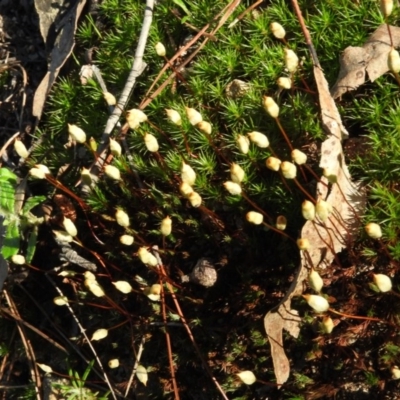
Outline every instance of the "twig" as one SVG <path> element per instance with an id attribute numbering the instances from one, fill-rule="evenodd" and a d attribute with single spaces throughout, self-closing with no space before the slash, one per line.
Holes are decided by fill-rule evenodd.
<path id="1" fill-rule="evenodd" d="M 113 112 L 108 119 L 102 136 L 98 150 L 99 156 L 90 171 L 95 175 L 97 175 L 101 169 L 104 162 L 104 153 L 108 145 L 109 136 L 117 123 L 132 93 L 136 80 L 144 71 L 147 65 L 143 60 L 144 52 L 148 37 L 153 15 L 153 11 L 155 0 L 146 0 L 146 4 L 142 28 L 139 39 L 134 58 L 134 62 L 128 77 L 124 88 L 121 94 L 116 107 L 115 107 Z M 86 192 L 84 184 L 83 186 L 83 191 Z"/>
<path id="2" fill-rule="evenodd" d="M 203 366 L 212 380 L 224 400 L 229 400 L 224 391 L 216 379 L 213 375 L 211 369 L 207 363 L 200 350 L 195 339 L 191 330 L 184 316 L 173 288 L 167 280 L 166 283 L 167 287 L 175 304 L 176 310 L 183 324 L 194 347 L 198 356 L 202 362 Z M 167 277 L 162 261 L 159 255 L 157 246 L 153 246 L 154 252 L 156 257 L 162 274 Z"/>
<path id="3" fill-rule="evenodd" d="M 297 0 L 292 0 L 292 4 L 301 27 L 308 47 L 313 60 L 314 66 L 319 67 L 320 67 L 320 65 L 318 57 L 315 49 L 312 43 L 311 37 L 307 27 L 306 26 L 299 6 Z"/>
<path id="4" fill-rule="evenodd" d="M 162 317 L 164 324 L 164 331 L 166 339 L 168 355 L 169 364 L 170 364 L 171 377 L 173 385 L 175 400 L 180 400 L 179 392 L 176 380 L 175 371 L 175 367 L 173 359 L 172 354 L 171 340 L 169 332 L 167 328 L 167 318 L 165 298 L 165 293 L 162 278 L 160 275 L 159 279 L 161 287 L 161 293 L 162 313 Z"/>
<path id="5" fill-rule="evenodd" d="M 54 346 L 58 348 L 60 350 L 67 354 L 69 354 L 69 352 L 62 346 L 54 340 L 44 333 L 29 323 L 25 321 L 17 315 L 13 313 L 2 307 L 0 307 L 0 311 L 5 314 L 6 314 L 12 318 L 16 321 L 24 325 L 42 337 Z"/>
<path id="6" fill-rule="evenodd" d="M 70 312 L 72 316 L 79 328 L 81 333 L 85 338 L 103 374 L 103 378 L 107 384 L 110 390 L 110 392 L 114 400 L 118 400 L 117 399 L 115 392 L 100 360 L 95 349 L 94 348 L 91 342 L 89 337 L 87 336 L 86 331 L 81 324 L 69 303 L 67 303 L 66 306 Z M 48 275 L 46 275 L 47 279 L 51 282 L 59 294 L 59 295 L 64 297 L 63 293 L 59 288 L 52 280 Z"/>
<path id="7" fill-rule="evenodd" d="M 37 367 L 35 354 L 29 340 L 27 339 L 25 334 L 24 329 L 20 321 L 16 320 L 21 339 L 23 344 L 25 348 L 26 354 L 30 367 L 31 376 L 34 383 L 35 381 L 35 385 L 36 399 L 41 400 L 41 394 L 40 396 L 41 386 L 41 381 L 40 374 Z M 8 303 L 13 314 L 20 318 L 18 310 L 13 300 L 10 296 L 7 290 L 3 290 L 3 293 Z"/>
<path id="8" fill-rule="evenodd" d="M 139 364 L 144 347 L 145 341 L 145 335 L 143 335 L 140 343 L 138 351 L 136 356 L 136 360 L 133 368 L 132 373 L 129 380 L 125 393 L 125 398 L 127 398 L 128 394 L 134 378 L 137 368 Z"/>
<path id="9" fill-rule="evenodd" d="M 141 103 L 139 107 L 140 109 L 144 109 L 169 83 L 176 75 L 174 72 L 168 78 L 164 80 L 162 84 L 150 95 L 149 94 L 156 83 L 165 72 L 169 65 L 166 64 L 160 72 L 152 85 L 148 91 L 144 99 Z M 216 21 L 222 16 L 216 28 L 211 32 L 211 36 L 214 36 L 215 34 L 221 27 L 226 21 L 233 12 L 238 6 L 242 0 L 234 0 L 228 5 L 219 13 L 213 18 L 213 22 Z M 205 35 L 206 31 L 211 25 L 211 23 L 208 23 L 200 30 L 198 34 L 183 47 L 170 59 L 170 63 L 172 63 L 185 51 L 189 48 L 203 35 Z M 197 54 L 205 45 L 208 42 L 210 35 L 208 35 L 198 48 L 193 51 L 187 59 L 180 63 L 179 68 L 185 67 Z"/>

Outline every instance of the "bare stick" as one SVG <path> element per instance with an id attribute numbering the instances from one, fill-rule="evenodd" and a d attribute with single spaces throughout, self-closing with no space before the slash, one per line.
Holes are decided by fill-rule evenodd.
<path id="1" fill-rule="evenodd" d="M 176 310 L 186 330 L 194 348 L 204 367 L 214 384 L 224 400 L 229 400 L 219 383 L 213 375 L 211 369 L 207 363 L 200 350 L 192 332 L 184 315 L 181 309 L 176 295 L 170 283 L 166 280 L 166 285 L 175 304 Z M 153 246 L 154 252 L 158 262 L 161 273 L 167 278 L 166 272 L 161 259 L 159 255 L 157 246 Z"/>
<path id="2" fill-rule="evenodd" d="M 117 105 L 109 118 L 108 118 L 105 129 L 102 136 L 98 151 L 99 156 L 90 171 L 96 176 L 102 168 L 104 161 L 104 154 L 108 146 L 109 136 L 117 123 L 130 97 L 137 79 L 143 72 L 147 66 L 143 59 L 144 52 L 148 37 L 153 15 L 154 0 L 146 0 L 146 4 L 142 28 L 135 54 L 133 65 L 123 90 L 118 101 Z M 84 184 L 82 188 L 84 192 L 88 192 L 88 191 Z"/>
<path id="3" fill-rule="evenodd" d="M 114 400 L 118 400 L 117 399 L 115 392 L 110 382 L 102 364 L 97 354 L 97 353 L 92 344 L 89 337 L 87 336 L 86 331 L 81 324 L 69 303 L 67 301 L 66 305 L 72 316 L 79 328 L 81 333 L 85 338 L 87 343 L 91 350 L 103 374 L 103 378 L 107 384 L 110 390 L 110 392 Z M 59 288 L 52 280 L 48 275 L 46 275 L 47 279 L 51 282 L 59 294 L 61 296 L 65 297 L 63 293 Z"/>
<path id="4" fill-rule="evenodd" d="M 127 398 L 128 394 L 134 378 L 137 368 L 139 364 L 144 347 L 145 341 L 145 337 L 143 334 L 142 339 L 136 356 L 136 360 L 127 386 L 125 394 L 125 398 Z"/>
<path id="5" fill-rule="evenodd" d="M 20 334 L 21 340 L 25 348 L 27 358 L 29 362 L 32 381 L 35 382 L 36 399 L 41 400 L 41 393 L 40 395 L 41 387 L 41 380 L 39 372 L 36 363 L 35 355 L 32 347 L 29 340 L 27 338 L 22 325 L 20 321 L 16 320 L 18 329 Z M 17 316 L 20 320 L 20 317 L 18 310 L 13 300 L 9 294 L 7 290 L 3 290 L 6 299 L 13 314 Z"/>

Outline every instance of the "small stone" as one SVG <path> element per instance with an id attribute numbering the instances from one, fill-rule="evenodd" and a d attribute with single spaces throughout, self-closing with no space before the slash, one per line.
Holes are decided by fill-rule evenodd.
<path id="1" fill-rule="evenodd" d="M 238 79 L 235 79 L 227 85 L 225 91 L 226 95 L 228 98 L 232 98 L 234 99 L 243 97 L 250 89 L 250 84 L 247 83 Z"/>
<path id="2" fill-rule="evenodd" d="M 207 258 L 200 258 L 190 274 L 181 277 L 182 283 L 187 282 L 191 282 L 202 286 L 207 288 L 212 287 L 215 283 L 217 279 L 217 273 L 211 259 Z"/>

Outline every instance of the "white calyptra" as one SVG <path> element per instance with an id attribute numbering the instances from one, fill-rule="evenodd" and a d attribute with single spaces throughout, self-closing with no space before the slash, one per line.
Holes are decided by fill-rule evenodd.
<path id="1" fill-rule="evenodd" d="M 45 364 L 37 363 L 37 364 L 45 373 L 49 374 L 53 372 L 52 368 L 49 366 Z"/>
<path id="2" fill-rule="evenodd" d="M 157 152 L 159 149 L 159 145 L 157 140 L 155 136 L 151 134 L 147 133 L 145 133 L 144 137 L 144 141 L 147 149 L 151 152 Z"/>
<path id="3" fill-rule="evenodd" d="M 306 163 L 307 161 L 307 155 L 301 151 L 297 149 L 294 149 L 291 153 L 292 160 L 298 165 L 301 165 Z"/>
<path id="4" fill-rule="evenodd" d="M 145 386 L 147 385 L 148 378 L 148 374 L 146 369 L 144 366 L 140 365 L 138 365 L 136 371 L 136 375 L 138 380 Z"/>
<path id="5" fill-rule="evenodd" d="M 25 159 L 28 158 L 29 154 L 29 153 L 25 146 L 21 140 L 18 139 L 14 141 L 14 149 L 18 155 L 20 157 Z"/>
<path id="6" fill-rule="evenodd" d="M 83 167 L 81 171 L 81 179 L 84 185 L 91 186 L 93 182 L 93 179 L 89 169 Z"/>
<path id="7" fill-rule="evenodd" d="M 280 230 L 285 230 L 287 225 L 287 220 L 285 216 L 281 215 L 277 217 L 276 224 L 276 228 Z"/>
<path id="8" fill-rule="evenodd" d="M 380 292 L 387 292 L 391 290 L 392 288 L 392 283 L 391 279 L 387 275 L 381 274 L 373 274 L 373 281 L 378 288 Z"/>
<path id="9" fill-rule="evenodd" d="M 267 96 L 263 96 L 263 107 L 272 118 L 278 118 L 279 114 L 279 107 L 272 97 Z"/>
<path id="10" fill-rule="evenodd" d="M 158 263 L 156 257 L 147 250 L 148 249 L 144 247 L 140 247 L 138 251 L 138 256 L 141 261 L 145 264 L 154 267 L 156 267 Z"/>
<path id="11" fill-rule="evenodd" d="M 305 251 L 303 250 L 308 250 L 310 247 L 310 243 L 308 239 L 306 238 L 301 238 L 297 240 L 297 245 L 300 250 Z"/>
<path id="12" fill-rule="evenodd" d="M 285 89 L 287 90 L 291 88 L 292 86 L 292 82 L 290 78 L 286 77 L 279 77 L 277 81 L 277 85 L 278 85 L 280 89 Z"/>
<path id="13" fill-rule="evenodd" d="M 337 175 L 333 170 L 326 168 L 324 168 L 323 171 L 323 176 L 327 179 L 329 183 L 333 184 L 337 182 Z"/>
<path id="14" fill-rule="evenodd" d="M 78 232 L 76 227 L 72 220 L 66 217 L 64 217 L 63 222 L 63 226 L 66 232 L 73 237 L 77 236 Z"/>
<path id="15" fill-rule="evenodd" d="M 29 170 L 29 174 L 34 178 L 39 179 L 45 179 L 46 177 L 46 175 L 50 175 L 51 173 L 47 166 L 40 164 L 37 165 Z"/>
<path id="16" fill-rule="evenodd" d="M 179 190 L 182 195 L 183 196 L 187 198 L 190 194 L 194 192 L 193 188 L 188 184 L 186 182 L 182 182 L 179 187 Z"/>
<path id="17" fill-rule="evenodd" d="M 196 178 L 196 174 L 192 167 L 184 162 L 182 163 L 181 172 L 181 180 L 186 183 L 190 186 L 192 186 L 195 182 Z"/>
<path id="18" fill-rule="evenodd" d="M 119 225 L 123 227 L 129 227 L 130 223 L 128 214 L 121 209 L 117 209 L 116 214 L 115 212 L 115 217 L 118 224 Z"/>
<path id="19" fill-rule="evenodd" d="M 319 293 L 322 289 L 323 285 L 324 284 L 322 279 L 318 272 L 313 269 L 312 269 L 308 277 L 308 282 L 311 288 L 315 291 Z"/>
<path id="20" fill-rule="evenodd" d="M 112 359 L 108 361 L 108 364 L 109 368 L 114 369 L 114 368 L 118 368 L 120 364 L 118 359 Z"/>
<path id="21" fill-rule="evenodd" d="M 117 281 L 112 283 L 116 288 L 116 289 L 125 294 L 132 292 L 132 287 L 128 282 L 124 281 Z"/>
<path id="22" fill-rule="evenodd" d="M 201 115 L 198 111 L 193 108 L 185 107 L 186 113 L 190 123 L 191 123 L 191 125 L 195 126 L 201 122 L 203 121 L 203 119 Z"/>
<path id="23" fill-rule="evenodd" d="M 157 55 L 161 57 L 165 57 L 166 53 L 166 50 L 164 45 L 161 42 L 157 42 L 159 43 L 156 43 L 155 48 Z"/>
<path id="24" fill-rule="evenodd" d="M 128 246 L 132 245 L 134 242 L 134 237 L 130 235 L 124 235 L 120 236 L 120 240 L 119 238 L 121 244 Z"/>
<path id="25" fill-rule="evenodd" d="M 117 102 L 115 96 L 109 92 L 103 92 L 103 96 L 105 100 L 109 106 L 115 106 Z"/>
<path id="26" fill-rule="evenodd" d="M 236 374 L 241 380 L 241 381 L 247 385 L 250 385 L 256 382 L 256 377 L 252 371 L 246 370 L 247 371 L 243 371 Z"/>
<path id="27" fill-rule="evenodd" d="M 285 30 L 282 25 L 276 22 L 272 22 L 270 25 L 270 29 L 273 35 L 278 39 L 282 39 L 284 38 L 286 34 Z"/>
<path id="28" fill-rule="evenodd" d="M 380 8 L 383 15 L 386 18 L 392 14 L 393 8 L 394 3 L 393 0 L 380 0 Z"/>
<path id="29" fill-rule="evenodd" d="M 142 111 L 138 109 L 132 109 L 127 111 L 126 116 L 126 120 L 130 128 L 134 130 L 138 128 L 142 122 L 148 121 L 147 120 L 147 115 Z"/>
<path id="30" fill-rule="evenodd" d="M 305 294 L 307 295 L 303 295 L 309 306 L 313 308 L 316 312 L 321 313 L 326 312 L 329 308 L 329 304 L 327 300 L 323 297 L 319 295 L 313 295 Z"/>
<path id="31" fill-rule="evenodd" d="M 246 220 L 251 223 L 257 225 L 258 225 L 262 224 L 263 220 L 263 215 L 260 213 L 253 211 L 251 211 L 246 214 Z"/>
<path id="32" fill-rule="evenodd" d="M 376 223 L 369 223 L 365 226 L 365 230 L 368 236 L 374 239 L 378 239 L 382 237 L 382 231 L 380 226 Z"/>
<path id="33" fill-rule="evenodd" d="M 160 301 L 161 297 L 160 292 L 161 294 L 161 285 L 157 284 L 156 284 L 149 287 L 145 288 L 143 294 L 147 296 L 150 300 L 155 301 Z M 156 286 L 159 286 L 159 288 L 156 288 Z"/>
<path id="34" fill-rule="evenodd" d="M 400 72 L 400 55 L 398 51 L 393 48 L 392 48 L 389 53 L 388 56 L 388 67 L 391 72 L 396 73 Z"/>
<path id="35" fill-rule="evenodd" d="M 302 214 L 304 219 L 309 220 L 311 221 L 315 219 L 316 211 L 316 209 L 314 205 L 311 201 L 305 200 L 302 204 Z"/>
<path id="36" fill-rule="evenodd" d="M 297 169 L 296 165 L 290 162 L 286 161 L 283 161 L 280 166 L 283 176 L 287 179 L 295 179 L 297 174 Z"/>
<path id="37" fill-rule="evenodd" d="M 238 183 L 240 184 L 243 180 L 245 176 L 245 172 L 238 164 L 234 163 L 232 163 L 230 167 L 230 171 L 231 179 L 233 182 Z"/>
<path id="38" fill-rule="evenodd" d="M 153 284 L 149 289 L 149 293 L 156 295 L 162 294 L 161 293 L 161 288 L 162 288 L 160 284 Z"/>
<path id="39" fill-rule="evenodd" d="M 196 126 L 200 131 L 208 135 L 210 135 L 212 131 L 212 127 L 210 123 L 206 121 L 200 121 Z"/>
<path id="40" fill-rule="evenodd" d="M 176 125 L 181 126 L 182 124 L 182 120 L 180 115 L 176 110 L 170 109 L 165 109 L 166 113 L 169 120 Z"/>
<path id="41" fill-rule="evenodd" d="M 197 192 L 193 191 L 190 193 L 189 193 L 187 197 L 192 207 L 196 208 L 201 206 L 202 201 L 202 197 Z"/>
<path id="42" fill-rule="evenodd" d="M 167 236 L 171 234 L 172 230 L 172 221 L 170 217 L 168 216 L 162 220 L 160 228 L 160 231 L 163 236 Z"/>
<path id="43" fill-rule="evenodd" d="M 86 135 L 84 131 L 76 125 L 72 124 L 68 124 L 68 130 L 69 134 L 72 138 L 74 140 L 79 143 L 84 143 L 86 140 Z"/>
<path id="44" fill-rule="evenodd" d="M 271 170 L 276 171 L 278 171 L 282 162 L 278 158 L 274 157 L 271 156 L 266 159 L 266 167 Z"/>
<path id="45" fill-rule="evenodd" d="M 11 260 L 14 264 L 18 265 L 22 265 L 25 264 L 26 261 L 24 256 L 19 254 L 18 254 L 11 256 Z"/>
<path id="46" fill-rule="evenodd" d="M 120 156 L 122 152 L 122 149 L 120 144 L 115 140 L 111 138 L 110 139 L 110 150 L 112 154 L 112 155 L 116 156 Z"/>
<path id="47" fill-rule="evenodd" d="M 238 135 L 237 139 L 236 140 L 239 150 L 242 154 L 247 154 L 249 150 L 249 146 L 250 142 L 248 137 L 242 135 Z"/>
<path id="48" fill-rule="evenodd" d="M 398 366 L 393 366 L 391 370 L 392 375 L 392 379 L 398 380 L 399 378 L 400 380 L 400 368 L 399 370 Z"/>
<path id="49" fill-rule="evenodd" d="M 68 298 L 65 296 L 60 296 L 53 298 L 53 303 L 58 306 L 63 306 L 68 304 Z"/>
<path id="50" fill-rule="evenodd" d="M 329 217 L 332 211 L 332 207 L 331 204 L 330 204 L 324 200 L 320 199 L 318 199 L 316 206 L 316 213 L 322 222 L 325 222 Z"/>
<path id="51" fill-rule="evenodd" d="M 227 181 L 223 183 L 223 184 L 226 190 L 232 195 L 240 195 L 242 191 L 240 184 L 231 181 Z"/>
<path id="52" fill-rule="evenodd" d="M 112 179 L 117 181 L 121 180 L 121 177 L 119 169 L 114 166 L 110 165 L 108 165 L 104 167 L 104 171 L 107 176 Z"/>
<path id="53" fill-rule="evenodd" d="M 62 242 L 66 242 L 68 243 L 73 241 L 74 240 L 73 238 L 68 232 L 64 231 L 57 231 L 53 230 L 53 232 L 57 240 Z"/>
<path id="54" fill-rule="evenodd" d="M 267 148 L 269 145 L 269 141 L 266 135 L 256 131 L 254 131 L 249 133 L 248 132 L 248 136 L 250 140 L 250 141 L 257 145 L 258 147 L 263 148 Z"/>
<path id="55" fill-rule="evenodd" d="M 334 324 L 333 320 L 329 316 L 325 316 L 323 319 L 322 323 L 322 327 L 324 332 L 330 334 L 333 330 L 335 325 Z"/>
<path id="56" fill-rule="evenodd" d="M 90 281 L 96 281 L 96 277 L 93 273 L 89 271 L 85 271 L 84 276 L 85 280 Z"/>
<path id="57" fill-rule="evenodd" d="M 284 59 L 285 65 L 288 71 L 291 72 L 295 72 L 298 67 L 299 63 L 299 59 L 295 52 L 293 50 L 286 48 L 284 50 Z"/>
<path id="58" fill-rule="evenodd" d="M 103 339 L 108 336 L 108 330 L 106 329 L 97 329 L 93 334 L 91 340 L 95 340 L 97 341 Z"/>
<path id="59" fill-rule="evenodd" d="M 97 281 L 98 280 L 86 279 L 85 278 L 84 284 L 91 293 L 97 297 L 101 297 L 105 296 L 105 293 L 103 289 Z"/>

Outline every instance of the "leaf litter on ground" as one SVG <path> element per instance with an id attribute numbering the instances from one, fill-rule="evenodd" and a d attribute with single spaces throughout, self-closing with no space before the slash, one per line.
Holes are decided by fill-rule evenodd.
<path id="1" fill-rule="evenodd" d="M 305 281 L 311 268 L 326 268 L 332 263 L 336 254 L 346 248 L 351 236 L 355 235 L 359 226 L 360 218 L 365 207 L 366 199 L 365 193 L 360 184 L 352 182 L 350 174 L 346 164 L 342 146 L 342 139 L 348 136 L 333 98 L 330 93 L 327 81 L 319 64 L 315 50 L 310 52 L 313 57 L 313 71 L 318 91 L 321 114 L 321 120 L 327 137 L 321 146 L 320 168 L 326 170 L 336 178 L 336 183 L 330 185 L 327 178 L 323 176 L 317 184 L 316 197 L 329 203 L 332 207 L 333 211 L 326 221 L 307 221 L 301 230 L 301 237 L 308 239 L 311 245 L 310 250 L 301 252 L 301 260 L 294 280 L 282 301 L 273 309 L 267 313 L 264 319 L 264 325 L 270 344 L 274 370 L 278 386 L 286 382 L 290 374 L 290 364 L 284 348 L 283 337 L 283 330 L 287 331 L 291 336 L 297 338 L 300 332 L 301 318 L 297 310 L 291 309 L 291 302 L 294 297 L 303 295 Z"/>

